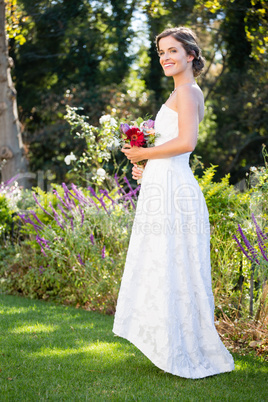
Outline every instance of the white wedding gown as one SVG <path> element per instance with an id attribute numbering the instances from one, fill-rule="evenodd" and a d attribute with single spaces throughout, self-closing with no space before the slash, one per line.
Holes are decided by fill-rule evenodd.
<path id="1" fill-rule="evenodd" d="M 162 159 L 149 160 L 144 170 L 138 202 L 116 309 L 113 331 L 116 335 L 127 339 L 137 347 L 158 367 L 166 372 L 183 377 L 195 379 L 234 370 L 233 358 L 221 341 L 214 325 L 214 301 L 211 284 L 209 217 L 204 197 L 189 165 L 190 152 L 178 156 Z M 178 136 L 178 114 L 164 104 L 156 116 L 155 131 L 161 134 L 154 145 L 158 145 Z"/>

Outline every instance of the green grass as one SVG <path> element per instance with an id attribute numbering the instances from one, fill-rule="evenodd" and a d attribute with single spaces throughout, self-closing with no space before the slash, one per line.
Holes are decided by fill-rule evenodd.
<path id="1" fill-rule="evenodd" d="M 12 296 L 0 295 L 0 401 L 111 401 L 259 401 L 266 401 L 268 397 L 268 389 L 267 385 L 268 371 L 267 363 L 256 357 L 235 355 L 236 371 L 198 380 L 189 380 L 165 373 L 156 367 L 132 345 L 123 339 L 115 337 L 112 332 L 113 317 L 64 306 Z"/>

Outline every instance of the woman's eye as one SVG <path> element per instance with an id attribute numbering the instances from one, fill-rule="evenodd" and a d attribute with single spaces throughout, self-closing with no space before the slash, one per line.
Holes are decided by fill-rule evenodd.
<path id="1" fill-rule="evenodd" d="M 172 52 L 170 53 L 176 53 L 177 52 L 176 49 L 174 49 L 170 51 Z"/>

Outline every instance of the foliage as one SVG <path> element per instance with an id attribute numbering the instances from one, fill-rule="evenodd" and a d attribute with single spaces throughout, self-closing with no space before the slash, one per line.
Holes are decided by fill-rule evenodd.
<path id="1" fill-rule="evenodd" d="M 12 292 L 21 292 L 26 295 L 33 297 L 58 299 L 62 301 L 76 303 L 108 312 L 114 311 L 119 284 L 123 269 L 138 188 L 134 190 L 125 177 L 128 190 L 121 186 L 115 176 L 112 192 L 102 188 L 95 190 L 91 187 L 83 190 L 72 184 L 68 190 L 66 185 L 61 186 L 55 185 L 52 192 L 45 192 L 36 188 L 35 205 L 20 215 L 24 222 L 23 230 L 21 234 L 25 239 L 15 247 L 15 256 L 12 263 L 3 264 L 1 271 L 3 277 L 2 288 Z M 223 314 L 233 317 L 248 314 L 248 306 L 251 289 L 251 264 L 243 255 L 237 246 L 233 236 L 239 223 L 246 230 L 251 230 L 249 224 L 251 214 L 260 204 L 259 185 L 266 186 L 266 169 L 252 169 L 251 174 L 258 176 L 258 181 L 251 179 L 251 188 L 243 192 L 230 185 L 228 175 L 219 182 L 213 181 L 216 170 L 215 166 L 208 167 L 198 180 L 204 194 L 209 209 L 211 229 L 211 251 L 212 279 L 216 308 L 215 313 L 219 318 Z M 257 315 L 262 295 L 258 277 L 256 278 L 254 292 L 254 310 Z M 266 208 L 257 214 L 265 218 Z"/>
<path id="2" fill-rule="evenodd" d="M 264 56 L 267 51 L 268 38 L 267 33 L 267 16 L 268 6 L 266 0 L 251 0 L 243 4 L 246 11 L 244 19 L 245 23 L 245 30 L 247 38 L 251 43 L 251 55 L 258 60 Z M 234 0 L 215 0 L 203 1 L 197 0 L 197 7 L 208 10 L 211 14 L 224 13 L 229 8 L 233 9 L 238 5 L 238 1 Z"/>
<path id="3" fill-rule="evenodd" d="M 25 16 L 21 8 L 19 6 L 18 8 L 17 0 L 10 0 L 6 1 L 6 31 L 9 39 L 14 39 L 17 44 L 22 45 L 26 42 L 25 34 L 26 34 L 23 30 L 21 23 L 25 22 L 27 20 L 27 16 Z"/>
<path id="4" fill-rule="evenodd" d="M 120 144 L 119 139 L 119 123 L 115 118 L 110 115 L 102 115 L 99 121 L 99 127 L 93 126 L 87 122 L 88 118 L 86 116 L 78 114 L 79 108 L 67 106 L 67 111 L 65 118 L 71 126 L 71 133 L 75 135 L 77 138 L 85 140 L 86 146 L 83 153 L 75 164 L 73 172 L 77 172 L 77 175 L 83 175 L 87 182 L 97 183 L 99 185 L 106 181 L 106 186 L 111 189 L 111 179 L 105 170 L 105 161 L 108 167 L 108 163 L 112 158 L 114 172 L 110 172 L 110 174 L 118 174 L 119 168 L 116 158 L 116 153 L 117 149 Z M 65 157 L 65 161 L 68 165 L 72 161 L 77 159 L 75 155 L 70 155 Z M 122 170 L 125 174 L 126 167 Z"/>
<path id="5" fill-rule="evenodd" d="M 79 303 L 92 309 L 96 309 L 110 313 L 114 311 L 129 238 L 129 231 L 132 220 L 132 213 L 137 190 L 133 190 L 130 186 L 128 193 L 119 185 L 110 193 L 102 189 L 98 195 L 91 186 L 83 191 L 78 189 L 74 184 L 70 191 L 64 184 L 61 188 L 56 185 L 52 193 L 45 193 L 38 189 L 38 197 L 34 194 L 36 208 L 20 215 L 24 223 L 23 231 L 25 238 L 24 242 L 16 247 L 16 257 L 8 270 L 4 265 L 1 269 L 4 279 L 2 283 L 3 288 L 12 291 L 20 292 L 27 296 L 33 297 L 58 299 L 70 303 Z"/>
<path id="6" fill-rule="evenodd" d="M 78 141 L 82 141 L 85 144 L 82 155 L 76 155 L 72 152 L 64 158 L 66 165 L 72 164 L 73 168 L 68 173 L 68 178 L 76 182 L 86 182 L 87 184 L 100 185 L 104 186 L 110 190 L 112 189 L 114 180 L 112 178 L 115 174 L 121 176 L 126 174 L 129 163 L 127 159 L 119 150 L 126 140 L 124 132 L 119 128 L 123 126 L 129 127 L 128 123 L 123 123 L 125 118 L 117 115 L 116 109 L 111 108 L 111 114 L 105 114 L 100 117 L 98 127 L 88 123 L 89 117 L 81 114 L 84 109 L 73 107 L 67 105 L 65 118 L 71 127 L 71 133 Z M 151 129 L 154 120 L 146 121 L 148 115 L 144 118 L 140 117 L 130 123 L 139 128 L 146 134 L 145 146 L 152 146 L 159 134 L 153 132 L 150 134 L 146 133 L 147 128 L 140 126 L 149 123 Z M 121 95 L 127 101 L 128 97 L 136 99 L 139 95 L 139 88 L 135 91 L 128 91 L 128 96 Z"/>
<path id="7" fill-rule="evenodd" d="M 259 308 L 261 301 L 266 274 L 266 263 L 263 258 L 259 258 L 262 262 L 260 268 L 255 270 L 255 280 L 252 279 L 252 264 L 241 251 L 234 240 L 233 236 L 237 231 L 237 226 L 241 226 L 253 244 L 257 244 L 258 240 L 257 236 L 254 232 L 251 217 L 253 212 L 263 228 L 267 227 L 267 208 L 268 202 L 267 181 L 268 177 L 267 152 L 264 146 L 263 153 L 265 164 L 261 168 L 251 167 L 248 177 L 248 183 L 244 182 L 242 188 L 236 187 L 229 183 L 229 174 L 218 182 L 214 181 L 217 166 L 212 166 L 204 171 L 202 177 L 197 179 L 205 197 L 209 212 L 211 228 L 211 253 L 212 275 L 216 308 L 215 313 L 221 317 L 223 313 L 231 317 L 243 315 L 253 314 L 253 309 L 256 317 L 259 313 Z M 200 163 L 195 160 L 192 167 L 197 172 Z"/>
<path id="8" fill-rule="evenodd" d="M 267 79 L 267 71 L 265 67 L 265 55 L 262 50 L 267 46 L 267 20 L 263 13 L 267 7 L 264 1 L 238 0 L 230 1 L 223 0 L 219 1 L 196 2 L 196 11 L 203 23 L 209 24 L 211 32 L 205 39 L 206 56 L 208 60 L 207 67 L 200 86 L 205 85 L 205 99 L 210 101 L 213 108 L 213 113 L 217 116 L 216 121 L 217 127 L 216 131 L 209 134 L 204 145 L 209 147 L 212 141 L 214 150 L 209 155 L 209 162 L 219 164 L 221 176 L 224 172 L 230 172 L 233 184 L 242 179 L 249 168 L 253 164 L 261 164 L 262 160 L 261 153 L 261 144 L 267 141 L 267 119 L 264 83 Z"/>
<path id="9" fill-rule="evenodd" d="M 135 2 L 123 0 L 110 3 L 110 1 L 89 1 L 79 0 L 74 3 L 69 1 L 53 1 L 41 0 L 33 2 L 29 0 L 18 0 L 18 9 L 23 10 L 23 14 L 18 20 L 18 25 L 26 39 L 25 45 L 21 46 L 11 36 L 9 41 L 10 49 L 10 56 L 14 59 L 15 65 L 13 72 L 13 76 L 18 94 L 18 100 L 20 117 L 24 130 L 24 142 L 27 146 L 28 154 L 32 171 L 41 170 L 45 171 L 49 169 L 56 175 L 57 183 L 65 180 L 66 169 L 62 168 L 63 155 L 77 147 L 77 142 L 69 136 L 67 124 L 64 122 L 65 104 L 70 101 L 74 94 L 73 106 L 83 105 L 94 125 L 110 102 L 114 88 L 117 88 L 127 74 L 133 57 L 127 52 L 133 36 L 130 22 Z M 113 57 L 114 52 L 120 52 L 120 57 Z"/>
<path id="10" fill-rule="evenodd" d="M 0 243 L 3 236 L 6 232 L 10 231 L 12 223 L 12 212 L 8 204 L 8 202 L 5 196 L 0 193 Z"/>
<path id="11" fill-rule="evenodd" d="M 202 176 L 198 181 L 206 200 L 207 206 L 209 211 L 211 232 L 211 252 L 212 280 L 214 291 L 216 310 L 216 315 L 222 315 L 221 309 L 217 306 L 223 306 L 224 312 L 231 315 L 236 309 L 237 292 L 234 289 L 239 281 L 240 273 L 239 269 L 241 258 L 231 234 L 236 230 L 237 223 L 243 215 L 247 215 L 247 204 L 249 200 L 249 193 L 242 193 L 236 190 L 229 182 L 229 176 L 224 177 L 218 182 L 213 181 L 216 171 L 216 166 L 212 166 L 205 170 Z M 233 305 L 229 299 L 230 295 L 233 299 Z M 228 277 L 228 281 L 224 280 Z"/>
<path id="12" fill-rule="evenodd" d="M 14 213 L 18 211 L 18 204 L 21 198 L 21 190 L 18 185 L 18 182 L 16 182 L 16 177 L 11 179 L 6 183 L 1 183 L 0 186 L 0 243 L 2 238 L 5 238 L 11 232 L 14 221 Z"/>
<path id="13" fill-rule="evenodd" d="M 168 26 L 183 25 L 192 27 L 198 34 L 207 62 L 205 71 L 199 82 L 204 92 L 209 113 L 202 131 L 197 153 L 202 155 L 205 165 L 219 164 L 217 179 L 230 171 L 233 184 L 242 178 L 252 163 L 257 165 L 261 163 L 261 143 L 267 140 L 267 124 L 265 83 L 267 79 L 265 48 L 267 44 L 266 12 L 267 8 L 265 0 L 205 1 L 185 1 L 162 0 L 141 2 L 124 0 L 116 1 L 79 1 L 72 5 L 69 1 L 49 1 L 13 0 L 9 3 L 8 25 L 14 28 L 14 35 L 10 33 L 10 54 L 16 63 L 13 75 L 17 90 L 20 116 L 24 129 L 24 142 L 27 146 L 32 171 L 51 169 L 55 176 L 54 181 L 65 182 L 67 170 L 62 163 L 64 156 L 72 151 L 76 154 L 83 151 L 82 143 L 69 136 L 67 125 L 63 120 L 66 104 L 76 107 L 82 105 L 92 124 L 96 125 L 101 115 L 105 113 L 129 120 L 135 115 L 149 114 L 154 116 L 172 88 L 173 82 L 163 75 L 154 43 L 155 35 Z M 134 102 L 132 96 L 136 91 L 137 82 L 142 84 Z M 20 33 L 27 40 L 22 47 L 19 43 Z M 145 21 L 137 24 L 137 17 Z"/>
<path id="14" fill-rule="evenodd" d="M 254 223 L 256 231 L 257 243 L 259 250 L 256 250 L 254 246 L 251 244 L 240 225 L 238 225 L 238 229 L 240 233 L 242 239 L 246 247 L 245 249 L 235 235 L 233 236 L 241 250 L 244 254 L 253 264 L 257 264 L 257 266 L 263 266 L 262 275 L 265 279 L 268 275 L 268 255 L 266 255 L 266 252 L 268 244 L 268 236 L 261 229 L 257 222 L 253 213 L 252 214 L 252 219 Z"/>

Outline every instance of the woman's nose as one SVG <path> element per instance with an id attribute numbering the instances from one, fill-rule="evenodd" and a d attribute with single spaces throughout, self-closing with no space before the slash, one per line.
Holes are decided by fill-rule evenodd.
<path id="1" fill-rule="evenodd" d="M 169 53 L 165 53 L 163 54 L 162 55 L 162 59 L 164 60 L 168 60 L 169 58 Z"/>

